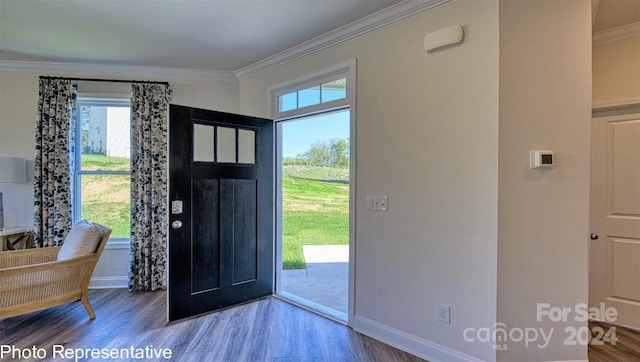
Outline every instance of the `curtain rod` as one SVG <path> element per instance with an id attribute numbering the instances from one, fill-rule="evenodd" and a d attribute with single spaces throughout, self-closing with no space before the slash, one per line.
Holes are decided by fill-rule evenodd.
<path id="1" fill-rule="evenodd" d="M 83 81 L 102 82 L 125 83 L 137 83 L 154 84 L 158 84 L 169 85 L 169 82 L 151 81 L 125 80 L 111 79 L 86 78 L 78 78 L 62 77 L 44 76 L 40 76 L 39 79 L 59 79 L 68 80 Z"/>

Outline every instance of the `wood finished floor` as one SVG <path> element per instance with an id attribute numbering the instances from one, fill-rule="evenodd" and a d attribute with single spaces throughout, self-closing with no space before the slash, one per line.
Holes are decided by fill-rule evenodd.
<path id="1" fill-rule="evenodd" d="M 620 327 L 616 327 L 616 333 L 617 341 L 615 345 L 607 342 L 602 345 L 594 346 L 589 346 L 589 361 L 594 362 L 611 362 L 618 361 L 625 362 L 640 361 L 640 332 L 625 328 Z M 602 331 L 606 332 L 613 326 L 600 322 L 590 322 L 589 327 L 595 339 L 599 335 L 593 331 L 598 332 L 598 328 Z"/>
<path id="2" fill-rule="evenodd" d="M 219 312 L 169 324 L 166 323 L 166 292 L 142 293 L 133 293 L 120 289 L 90 291 L 90 299 L 97 315 L 95 321 L 90 321 L 81 303 L 75 303 L 21 316 L 0 320 L 0 344 L 13 345 L 18 348 L 44 348 L 51 359 L 53 345 L 63 345 L 67 348 L 143 348 L 149 345 L 159 348 L 172 348 L 174 361 L 389 361 L 419 361 L 423 360 L 355 332 L 344 326 L 274 298 L 268 298 Z"/>
<path id="3" fill-rule="evenodd" d="M 157 348 L 172 348 L 174 361 L 385 361 L 424 361 L 418 358 L 355 332 L 344 326 L 273 298 L 268 298 L 231 309 L 169 324 L 166 323 L 166 292 L 142 293 L 130 293 L 122 289 L 90 290 L 90 297 L 98 318 L 90 322 L 83 306 L 79 302 L 21 316 L 0 320 L 0 345 L 13 345 L 18 348 L 45 348 L 50 358 L 53 344 L 63 345 L 67 348 L 141 348 L 152 345 Z M 640 332 L 617 327 L 617 343 L 589 347 L 589 360 L 595 362 L 621 362 L 640 361 Z M 593 321 L 589 328 L 600 327 L 606 331 L 611 326 Z"/>

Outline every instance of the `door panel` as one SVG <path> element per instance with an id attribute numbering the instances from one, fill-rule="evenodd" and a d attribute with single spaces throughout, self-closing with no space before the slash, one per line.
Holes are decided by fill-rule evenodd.
<path id="1" fill-rule="evenodd" d="M 614 323 L 640 328 L 640 117 L 636 115 L 594 118 L 592 125 L 591 208 L 591 221 L 592 233 L 598 235 L 597 239 L 591 240 L 590 251 L 590 305 L 598 308 L 602 302 L 608 307 L 616 308 L 618 316 Z"/>
<path id="2" fill-rule="evenodd" d="M 192 252 L 193 256 L 191 281 L 192 285 L 191 292 L 195 293 L 220 287 L 220 275 L 216 267 L 220 262 L 219 249 L 220 251 L 219 227 L 218 223 L 219 217 L 218 207 L 205 207 L 196 213 L 192 214 L 192 223 L 193 235 L 200 236 L 192 238 Z M 219 193 L 218 180 L 192 180 L 193 199 L 200 200 L 203 205 L 219 205 Z"/>
<path id="3" fill-rule="evenodd" d="M 171 212 L 169 236 L 169 320 L 174 320 L 237 304 L 271 294 L 273 290 L 273 122 L 268 120 L 180 106 L 170 105 L 170 172 L 169 193 L 171 201 L 182 201 L 182 213 Z M 174 225 L 179 220 L 183 225 Z"/>

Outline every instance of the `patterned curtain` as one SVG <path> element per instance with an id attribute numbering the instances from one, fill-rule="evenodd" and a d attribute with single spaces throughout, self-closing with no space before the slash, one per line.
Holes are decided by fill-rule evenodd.
<path id="1" fill-rule="evenodd" d="M 66 234 L 72 228 L 72 186 L 73 174 L 76 96 L 77 90 L 76 85 L 72 85 L 71 80 L 57 79 L 41 79 L 39 83 L 39 96 L 35 137 L 34 205 L 34 234 L 36 247 L 58 246 L 62 243 Z"/>
<path id="2" fill-rule="evenodd" d="M 166 288 L 167 216 L 167 156 L 168 138 L 167 131 L 168 109 L 171 93 L 170 86 L 163 84 L 133 83 L 131 103 L 131 235 L 129 289 L 134 290 L 152 291 Z"/>

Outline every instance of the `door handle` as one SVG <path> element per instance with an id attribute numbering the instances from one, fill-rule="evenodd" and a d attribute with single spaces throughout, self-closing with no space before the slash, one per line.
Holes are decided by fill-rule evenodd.
<path id="1" fill-rule="evenodd" d="M 182 226 L 182 222 L 180 220 L 176 220 L 171 223 L 171 227 L 174 229 L 180 229 Z"/>
<path id="2" fill-rule="evenodd" d="M 590 239 L 592 240 L 596 240 L 599 239 L 599 235 L 595 233 L 591 233 L 590 235 Z"/>

